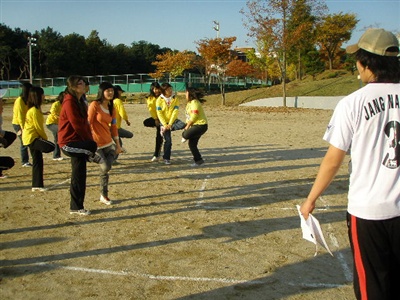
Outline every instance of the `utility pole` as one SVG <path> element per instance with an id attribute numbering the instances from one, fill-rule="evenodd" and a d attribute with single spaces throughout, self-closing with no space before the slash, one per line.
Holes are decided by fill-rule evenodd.
<path id="1" fill-rule="evenodd" d="M 218 21 L 213 21 L 213 22 L 215 26 L 213 28 L 217 33 L 217 38 L 219 38 L 220 25 Z"/>
<path id="2" fill-rule="evenodd" d="M 38 44 L 34 43 L 36 42 L 36 38 L 30 37 L 26 38 L 28 39 L 29 55 L 29 71 L 30 81 L 31 85 L 33 81 L 32 72 L 32 46 L 36 46 Z"/>

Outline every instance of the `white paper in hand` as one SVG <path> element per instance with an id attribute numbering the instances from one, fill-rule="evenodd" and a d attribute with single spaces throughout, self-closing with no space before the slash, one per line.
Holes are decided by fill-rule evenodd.
<path id="1" fill-rule="evenodd" d="M 325 240 L 318 220 L 310 214 L 307 220 L 302 216 L 300 210 L 300 205 L 296 205 L 300 217 L 301 223 L 301 227 L 304 240 L 305 239 L 315 244 L 316 246 L 316 251 L 314 256 L 318 255 L 317 254 L 317 246 L 318 244 L 322 246 L 324 248 L 333 256 L 333 255 L 328 246 Z"/>

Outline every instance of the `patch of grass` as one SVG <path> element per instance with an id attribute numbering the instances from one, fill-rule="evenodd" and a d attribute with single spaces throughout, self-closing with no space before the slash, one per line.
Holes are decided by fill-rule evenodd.
<path id="1" fill-rule="evenodd" d="M 357 78 L 357 76 L 342 70 L 334 71 L 336 75 L 335 77 L 329 78 L 333 71 L 327 71 L 317 76 L 315 81 L 311 76 L 306 77 L 302 80 L 296 80 L 286 84 L 286 92 L 288 97 L 301 96 L 344 96 L 349 94 L 360 88 L 360 82 Z M 246 90 L 226 93 L 226 106 L 237 106 L 243 103 L 265 98 L 278 97 L 283 97 L 282 85 L 275 85 L 277 86 L 254 88 Z M 207 99 L 206 105 L 213 106 L 220 106 L 222 102 L 222 96 L 218 93 L 215 93 L 205 96 L 206 101 Z"/>

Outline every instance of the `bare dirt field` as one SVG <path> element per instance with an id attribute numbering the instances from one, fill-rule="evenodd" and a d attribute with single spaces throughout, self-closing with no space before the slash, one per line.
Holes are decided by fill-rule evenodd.
<path id="1" fill-rule="evenodd" d="M 69 192 L 70 160 L 52 161 L 52 154 L 45 154 L 45 186 L 50 189 L 46 193 L 31 192 L 31 168 L 21 168 L 18 140 L 7 149 L 0 149 L 0 155 L 9 155 L 15 157 L 15 168 L 5 172 L 9 177 L 0 181 L 1 217 L 0 240 L 0 299 L 293 299 L 354 299 L 352 287 L 352 265 L 345 220 L 348 178 L 346 162 L 342 167 L 334 182 L 319 201 L 314 216 L 319 219 L 334 258 L 321 248 L 314 258 L 315 246 L 302 238 L 299 219 L 295 205 L 303 201 L 311 186 L 327 146 L 322 137 L 333 111 L 296 109 L 256 109 L 205 107 L 209 122 L 209 130 L 200 141 L 199 147 L 206 161 L 204 166 L 193 169 L 188 145 L 180 142 L 180 132 L 173 132 L 172 165 L 165 165 L 159 162 L 150 162 L 154 147 L 155 130 L 143 127 L 142 121 L 149 116 L 145 104 L 125 104 L 132 124 L 129 128 L 135 135 L 133 139 L 123 141 L 128 152 L 119 157 L 120 164 L 114 166 L 110 174 L 110 198 L 116 203 L 108 207 L 99 202 L 99 167 L 95 164 L 88 164 L 88 177 L 85 207 L 93 212 L 91 216 L 70 216 L 69 211 Z M 12 105 L 5 105 L 3 129 L 11 130 Z M 184 119 L 183 108 L 179 118 Z M 42 110 L 50 109 L 48 103 Z"/>

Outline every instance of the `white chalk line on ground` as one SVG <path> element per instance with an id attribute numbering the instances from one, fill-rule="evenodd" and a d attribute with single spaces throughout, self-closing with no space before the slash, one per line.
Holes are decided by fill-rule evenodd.
<path id="1" fill-rule="evenodd" d="M 122 276 L 131 276 L 155 280 L 163 281 L 180 281 L 203 282 L 214 282 L 230 284 L 245 284 L 250 286 L 253 285 L 268 283 L 269 282 L 268 277 L 263 280 L 243 280 L 228 278 L 217 278 L 199 277 L 177 276 L 169 276 L 161 275 L 143 274 L 139 273 L 130 271 L 115 271 L 109 270 L 97 269 L 78 267 L 59 265 L 57 263 L 56 267 L 63 269 L 73 271 L 101 274 L 109 275 Z M 316 288 L 335 288 L 340 287 L 346 285 L 323 283 L 303 283 L 287 282 L 289 285 L 296 286 Z M 40 266 L 51 267 L 55 265 L 50 263 L 41 262 L 34 264 Z"/>
<path id="2" fill-rule="evenodd" d="M 77 267 L 60 265 L 56 265 L 59 268 L 74 271 L 111 275 L 122 276 L 131 276 L 144 278 L 156 280 L 177 281 L 185 281 L 208 282 L 218 282 L 222 283 L 235 284 L 247 282 L 244 280 L 240 280 L 225 278 L 216 278 L 198 277 L 176 276 L 150 275 L 152 274 L 141 274 L 136 272 L 128 271 L 116 271 L 108 270 Z M 36 265 L 50 267 L 54 266 L 54 264 L 43 262 L 39 263 L 34 264 Z"/>
<path id="3" fill-rule="evenodd" d="M 48 189 L 50 190 L 58 186 L 62 185 L 66 183 L 68 183 L 72 180 L 69 178 L 65 180 L 55 184 L 51 185 Z"/>
<path id="4" fill-rule="evenodd" d="M 341 251 L 337 251 L 336 255 L 339 262 L 342 268 L 343 273 L 347 281 L 352 281 L 353 275 L 351 270 L 346 261 L 342 252 Z M 329 236 L 332 243 L 338 250 L 339 248 L 339 243 L 335 235 L 332 233 Z M 327 207 L 329 207 L 326 203 L 325 199 L 320 196 L 320 199 L 323 204 Z M 333 229 L 331 223 L 328 224 L 328 229 L 332 232 L 333 232 Z"/>

